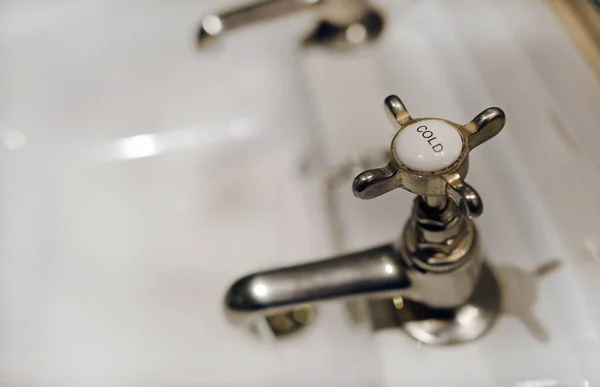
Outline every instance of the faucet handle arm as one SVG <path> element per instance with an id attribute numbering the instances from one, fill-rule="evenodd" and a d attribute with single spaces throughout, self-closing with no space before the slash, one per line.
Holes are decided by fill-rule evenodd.
<path id="1" fill-rule="evenodd" d="M 402 182 L 399 172 L 388 164 L 385 167 L 367 170 L 361 173 L 354 179 L 353 186 L 353 191 L 356 196 L 362 199 L 371 199 L 379 196 L 401 186 Z"/>
<path id="2" fill-rule="evenodd" d="M 483 204 L 479 195 L 475 189 L 465 182 L 461 180 L 458 174 L 447 176 L 444 177 L 448 183 L 447 190 L 447 194 L 459 207 L 464 214 L 470 217 L 477 217 L 481 215 L 483 211 Z"/>
<path id="3" fill-rule="evenodd" d="M 411 121 L 412 119 L 407 109 L 403 103 L 400 98 L 394 95 L 390 95 L 385 99 L 384 103 L 384 107 L 390 121 L 395 127 L 399 125 L 400 127 L 405 124 Z"/>
<path id="4" fill-rule="evenodd" d="M 485 110 L 478 115 L 470 122 L 463 127 L 469 134 L 468 139 L 470 151 L 482 143 L 485 142 L 498 134 L 505 125 L 506 119 L 504 112 L 500 109 L 495 107 L 492 107 Z"/>

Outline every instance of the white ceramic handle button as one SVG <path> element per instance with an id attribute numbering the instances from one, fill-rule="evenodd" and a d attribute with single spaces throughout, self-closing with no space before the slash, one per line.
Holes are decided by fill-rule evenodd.
<path id="1" fill-rule="evenodd" d="M 405 166 L 414 171 L 427 172 L 432 172 L 444 169 L 450 166 L 459 159 L 463 145 L 462 138 L 456 128 L 444 121 L 435 119 L 419 120 L 404 127 L 396 138 L 395 151 L 398 158 Z"/>

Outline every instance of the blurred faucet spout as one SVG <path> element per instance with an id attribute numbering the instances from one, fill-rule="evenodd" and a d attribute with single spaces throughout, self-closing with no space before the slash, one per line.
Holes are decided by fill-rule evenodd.
<path id="1" fill-rule="evenodd" d="M 319 22 L 305 38 L 304 43 L 330 46 L 343 47 L 372 40 L 379 36 L 383 28 L 383 16 L 368 4 L 368 0 L 261 0 L 239 6 L 203 17 L 197 37 L 198 46 L 202 48 L 214 42 L 226 32 L 296 14 L 309 10 L 315 10 L 318 14 Z"/>
<path id="2" fill-rule="evenodd" d="M 264 0 L 258 2 L 247 4 L 218 13 L 206 16 L 202 20 L 197 42 L 202 46 L 206 45 L 225 32 L 286 16 L 300 12 L 320 4 L 323 0 Z"/>

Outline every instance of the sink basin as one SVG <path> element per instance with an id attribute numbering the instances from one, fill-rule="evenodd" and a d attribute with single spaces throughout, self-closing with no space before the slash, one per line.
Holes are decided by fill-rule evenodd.
<path id="1" fill-rule="evenodd" d="M 296 45 L 307 19 L 289 20 L 237 33 L 211 51 L 197 51 L 193 40 L 199 17 L 230 1 L 182 3 L 67 2 L 50 7 L 41 3 L 5 2 L 0 5 L 0 247 L 0 385 L 114 386 L 165 385 L 299 385 L 381 386 L 406 385 L 459 386 L 588 386 L 600 382 L 600 308 L 594 301 L 600 269 L 600 162 L 593 150 L 600 97 L 598 82 L 544 1 L 390 1 L 380 4 L 389 12 L 389 26 L 379 43 L 351 53 L 301 52 Z M 472 154 L 469 181 L 482 195 L 487 208 L 478 222 L 486 255 L 504 287 L 503 315 L 488 336 L 469 345 L 439 348 L 422 346 L 395 328 L 371 333 L 366 322 L 352 320 L 343 302 L 319 306 L 314 322 L 296 335 L 278 341 L 265 329 L 256 336 L 227 322 L 222 309 L 222 296 L 232 280 L 251 271 L 290 264 L 391 240 L 399 234 L 411 204 L 411 194 L 398 192 L 369 202 L 352 197 L 348 178 L 333 192 L 342 233 L 332 239 L 331 214 L 326 211 L 322 177 L 355 156 L 386 147 L 392 134 L 381 107 L 384 96 L 395 93 L 401 96 L 414 116 L 437 116 L 464 123 L 488 106 L 498 105 L 507 111 L 508 125 L 501 135 Z"/>

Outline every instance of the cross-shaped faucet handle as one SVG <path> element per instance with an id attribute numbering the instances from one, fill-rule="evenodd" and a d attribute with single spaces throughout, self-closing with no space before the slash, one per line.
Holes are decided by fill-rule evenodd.
<path id="1" fill-rule="evenodd" d="M 403 188 L 415 194 L 426 196 L 449 196 L 467 216 L 476 217 L 482 213 L 483 207 L 480 197 L 474 189 L 464 181 L 468 171 L 468 155 L 471 150 L 499 133 L 505 124 L 505 114 L 501 109 L 493 107 L 486 109 L 464 126 L 440 118 L 423 118 L 413 119 L 398 96 L 393 95 L 386 98 L 384 104 L 391 122 L 399 128 L 391 143 L 389 163 L 384 167 L 364 171 L 355 178 L 353 184 L 353 193 L 361 199 L 371 199 L 397 188 Z"/>

